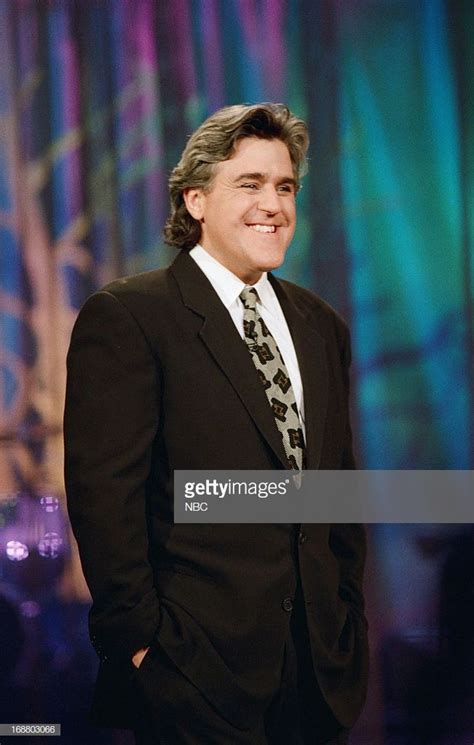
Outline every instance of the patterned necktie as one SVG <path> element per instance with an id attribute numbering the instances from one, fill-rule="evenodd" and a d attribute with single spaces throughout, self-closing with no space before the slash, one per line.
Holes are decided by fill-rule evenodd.
<path id="1" fill-rule="evenodd" d="M 276 342 L 256 308 L 258 294 L 255 288 L 245 287 L 239 296 L 244 306 L 244 336 L 253 361 L 265 390 L 279 430 L 281 434 L 285 451 L 291 468 L 301 470 L 304 463 L 304 439 L 294 394 L 289 376 L 282 356 Z"/>

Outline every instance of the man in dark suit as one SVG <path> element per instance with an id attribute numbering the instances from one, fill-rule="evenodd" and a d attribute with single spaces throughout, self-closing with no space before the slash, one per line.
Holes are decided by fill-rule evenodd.
<path id="1" fill-rule="evenodd" d="M 218 525 L 173 523 L 173 473 L 175 469 L 354 469 L 348 406 L 349 337 L 345 323 L 317 295 L 266 273 L 282 264 L 296 224 L 295 201 L 308 143 L 306 126 L 282 105 L 229 106 L 213 115 L 192 135 L 170 179 L 172 211 L 165 230 L 166 240 L 182 250 L 170 267 L 115 281 L 88 299 L 75 324 L 68 359 L 68 382 L 65 421 L 65 471 L 70 516 L 93 601 L 90 617 L 91 638 L 101 660 L 93 710 L 96 723 L 134 728 L 138 743 L 244 745 L 343 743 L 364 702 L 367 679 L 367 633 L 362 591 L 365 540 L 362 525 Z"/>

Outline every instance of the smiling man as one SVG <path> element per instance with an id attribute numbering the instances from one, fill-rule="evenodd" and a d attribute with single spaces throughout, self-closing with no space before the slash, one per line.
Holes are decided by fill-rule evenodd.
<path id="1" fill-rule="evenodd" d="M 187 209 L 191 216 L 201 224 L 200 245 L 221 264 L 245 283 L 253 286 L 264 273 L 281 265 L 295 229 L 296 217 L 295 201 L 297 182 L 287 146 L 281 140 L 275 139 L 266 140 L 252 136 L 238 141 L 231 158 L 216 165 L 211 187 L 205 190 L 201 187 L 184 188 L 183 195 Z"/>
<path id="2" fill-rule="evenodd" d="M 69 510 L 93 604 L 90 616 L 91 638 L 101 660 L 92 718 L 100 725 L 133 728 L 139 745 L 304 745 L 345 743 L 364 702 L 367 679 L 367 632 L 362 591 L 365 539 L 361 525 L 186 525 L 173 523 L 173 473 L 175 469 L 353 469 L 348 402 L 349 339 L 346 325 L 329 306 L 311 292 L 272 276 L 271 271 L 283 263 L 296 223 L 296 198 L 309 141 L 305 124 L 281 104 L 233 105 L 216 112 L 191 136 L 170 179 L 171 214 L 165 229 L 166 240 L 181 250 L 171 267 L 117 280 L 88 299 L 75 324 L 68 359 L 68 382 L 65 421 L 65 468 Z"/>

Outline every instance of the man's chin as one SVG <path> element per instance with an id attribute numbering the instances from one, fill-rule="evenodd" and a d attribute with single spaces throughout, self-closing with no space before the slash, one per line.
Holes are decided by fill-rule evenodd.
<path id="1" fill-rule="evenodd" d="M 269 257 L 266 257 L 261 263 L 260 272 L 269 272 L 279 268 L 283 264 L 285 259 L 286 251 L 285 251 Z"/>

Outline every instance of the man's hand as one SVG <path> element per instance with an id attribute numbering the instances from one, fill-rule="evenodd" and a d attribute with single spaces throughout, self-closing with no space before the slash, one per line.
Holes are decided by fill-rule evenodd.
<path id="1" fill-rule="evenodd" d="M 133 656 L 132 658 L 132 662 L 134 666 L 138 669 L 142 663 L 145 656 L 149 650 L 149 646 L 145 648 L 139 649 Z"/>

